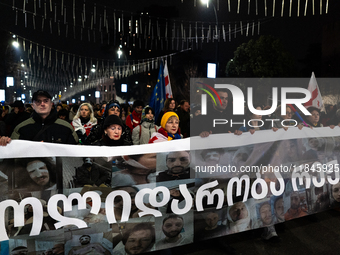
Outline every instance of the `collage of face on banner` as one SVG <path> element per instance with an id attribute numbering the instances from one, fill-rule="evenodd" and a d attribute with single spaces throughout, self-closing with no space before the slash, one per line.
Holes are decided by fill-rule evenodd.
<path id="1" fill-rule="evenodd" d="M 24 226 L 17 226 L 15 216 L 18 208 L 8 207 L 3 216 L 9 241 L 1 241 L 1 254 L 85 254 L 93 252 L 97 254 L 138 254 L 150 251 L 164 249 L 221 236 L 263 227 L 322 211 L 340 205 L 340 192 L 339 173 L 335 171 L 326 174 L 310 171 L 306 173 L 304 182 L 299 183 L 299 178 L 294 179 L 292 166 L 303 165 L 311 170 L 313 162 L 318 162 L 331 168 L 340 155 L 340 137 L 317 137 L 286 140 L 253 144 L 237 147 L 184 151 L 178 151 L 109 157 L 54 157 L 3 159 L 0 161 L 1 201 L 13 200 L 19 203 L 27 198 L 33 197 L 39 200 L 43 209 L 41 230 L 39 235 L 30 235 L 34 219 L 34 209 L 29 203 L 23 207 Z M 96 195 L 86 196 L 83 208 L 79 200 L 73 199 L 67 208 L 61 199 L 56 204 L 56 210 L 65 220 L 70 218 L 86 223 L 81 228 L 71 222 L 62 226 L 54 225 L 61 220 L 51 213 L 49 200 L 59 195 L 76 198 L 75 193 L 82 195 L 91 193 Z M 278 175 L 264 166 L 281 167 Z M 241 171 L 252 167 L 260 171 L 251 172 Z M 114 216 L 116 223 L 109 219 L 110 211 Z M 112 192 L 122 192 L 117 195 L 111 196 Z M 93 200 L 93 196 L 98 196 L 99 200 Z M 90 212 L 96 207 L 97 213 Z"/>

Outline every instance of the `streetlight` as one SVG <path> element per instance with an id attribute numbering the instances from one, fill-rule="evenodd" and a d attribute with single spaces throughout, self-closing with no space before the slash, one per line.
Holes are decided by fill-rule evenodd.
<path id="1" fill-rule="evenodd" d="M 19 43 L 17 41 L 13 41 L 12 44 L 15 48 L 19 48 Z"/>
<path id="2" fill-rule="evenodd" d="M 219 36 L 219 26 L 217 12 L 216 8 L 213 2 L 211 2 L 212 6 L 213 6 L 215 18 L 216 24 L 216 34 L 214 35 L 215 45 L 215 54 L 216 72 L 216 78 L 219 70 Z M 209 0 L 201 0 L 202 4 L 206 4 L 208 8 L 209 4 Z"/>
<path id="3" fill-rule="evenodd" d="M 119 60 L 122 54 L 123 54 L 120 48 L 119 48 L 117 52 L 118 56 Z"/>

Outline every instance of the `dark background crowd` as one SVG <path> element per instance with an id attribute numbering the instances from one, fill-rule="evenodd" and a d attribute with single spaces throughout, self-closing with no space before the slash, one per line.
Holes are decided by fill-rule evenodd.
<path id="1" fill-rule="evenodd" d="M 231 132 L 237 134 L 244 132 L 249 132 L 253 133 L 257 130 L 272 129 L 275 131 L 279 128 L 287 129 L 287 126 L 305 126 L 316 127 L 329 126 L 332 128 L 340 123 L 340 108 L 336 105 L 325 105 L 323 112 L 315 107 L 308 108 L 311 114 L 310 116 L 305 116 L 300 112 L 301 119 L 289 105 L 286 109 L 286 115 L 281 115 L 281 107 L 279 106 L 274 113 L 268 116 L 264 116 L 252 114 L 248 109 L 245 109 L 245 115 L 236 117 L 241 122 L 245 121 L 245 125 L 239 124 L 232 127 L 229 125 L 218 125 L 211 129 L 212 118 L 229 119 L 236 118 L 232 114 L 232 107 L 231 100 L 228 101 L 228 91 L 219 90 L 218 93 L 222 99 L 222 105 L 216 105 L 210 104 L 208 107 L 209 114 L 205 116 L 201 116 L 201 109 L 200 105 L 191 105 L 186 99 L 179 102 L 172 98 L 167 99 L 163 108 L 157 117 L 155 111 L 144 102 L 140 100 L 135 100 L 133 104 L 120 104 L 117 100 L 105 101 L 95 104 L 93 102 L 74 104 L 67 104 L 66 102 L 52 103 L 51 113 L 55 114 L 57 118 L 70 123 L 76 132 L 79 140 L 77 142 L 87 145 L 101 145 L 116 146 L 148 143 L 153 133 L 161 132 L 162 127 L 166 130 L 164 124 L 161 123 L 165 113 L 174 112 L 179 120 L 177 129 L 173 137 L 185 138 L 190 137 L 190 121 L 192 121 L 192 135 L 199 135 L 203 137 L 216 133 L 224 133 Z M 4 136 L 11 137 L 15 127 L 24 121 L 30 118 L 34 112 L 32 104 L 25 104 L 21 101 L 16 101 L 9 105 L 4 105 L 0 107 L 0 136 Z M 258 110 L 265 110 L 271 107 L 260 103 L 255 103 L 254 108 Z M 114 139 L 114 133 L 113 126 L 117 126 L 121 130 Z M 273 123 L 269 121 L 260 121 L 267 119 L 277 119 Z M 282 124 L 282 120 L 288 120 L 284 122 L 284 127 Z M 117 116 L 108 118 L 110 115 Z"/>

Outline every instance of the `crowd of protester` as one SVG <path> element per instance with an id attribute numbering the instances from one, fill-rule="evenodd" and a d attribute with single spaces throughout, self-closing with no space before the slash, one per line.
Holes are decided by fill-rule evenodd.
<path id="1" fill-rule="evenodd" d="M 300 112 L 303 122 L 290 106 L 286 106 L 286 115 L 281 115 L 281 106 L 278 106 L 274 113 L 268 116 L 257 115 L 245 108 L 245 116 L 232 116 L 232 99 L 227 90 L 217 90 L 223 104 L 208 104 L 208 114 L 203 116 L 200 112 L 200 105 L 193 105 L 190 115 L 190 103 L 186 100 L 177 101 L 173 98 L 166 99 L 164 107 L 157 116 L 152 108 L 140 100 L 135 100 L 133 104 L 120 104 L 117 100 L 105 101 L 95 104 L 91 102 L 86 102 L 79 104 L 67 104 L 63 102 L 55 104 L 47 91 L 36 91 L 32 104 L 25 104 L 21 101 L 16 101 L 12 104 L 0 106 L 0 137 L 16 139 L 21 139 L 50 142 L 63 142 L 75 144 L 116 146 L 146 144 L 190 137 L 190 121 L 194 127 L 191 135 L 206 137 L 211 134 L 224 133 L 234 133 L 239 135 L 245 132 L 254 133 L 259 130 L 272 129 L 276 131 L 281 128 L 287 130 L 288 126 L 298 126 L 300 129 L 306 125 L 310 128 L 328 126 L 332 128 L 340 123 L 340 108 L 336 105 L 326 105 L 324 112 L 315 107 L 309 107 L 310 116 L 305 116 Z M 56 139 L 53 135 L 43 136 L 47 125 L 49 129 L 48 133 L 53 133 L 48 121 L 55 122 L 57 118 L 61 127 L 70 129 L 69 123 L 74 131 L 73 135 L 74 141 L 68 137 Z M 45 124 L 45 128 L 34 127 L 34 136 L 28 136 L 26 132 L 31 132 L 33 128 L 25 127 L 22 123 L 33 117 L 34 125 Z M 232 126 L 228 125 L 218 125 L 212 127 L 212 119 L 231 119 L 238 124 Z M 39 114 L 42 100 L 37 100 L 38 96 L 45 99 L 48 114 L 40 119 Z M 257 102 L 253 107 L 257 110 L 266 110 L 271 107 Z M 275 121 L 264 122 L 263 119 L 275 119 Z M 4 139 L 0 144 L 5 145 Z M 44 104 L 41 111 L 45 111 Z"/>
<path id="2" fill-rule="evenodd" d="M 79 104 L 66 104 L 66 102 L 53 103 L 52 98 L 48 92 L 40 90 L 34 93 L 32 100 L 32 104 L 25 104 L 21 101 L 15 101 L 13 104 L 1 106 L 0 113 L 0 145 L 6 145 L 12 139 L 18 139 L 59 143 L 90 145 L 120 146 L 131 145 L 144 144 L 183 138 L 189 137 L 190 133 L 189 122 L 190 123 L 189 102 L 185 100 L 181 101 L 178 108 L 174 99 L 167 99 L 164 108 L 159 115 L 157 120 L 159 125 L 156 124 L 155 110 L 140 100 L 135 100 L 133 104 L 121 104 L 116 100 L 112 100 L 108 102 L 104 101 L 99 104 L 95 104 L 91 102 L 86 102 Z M 62 136 L 60 135 L 61 129 L 66 133 Z"/>

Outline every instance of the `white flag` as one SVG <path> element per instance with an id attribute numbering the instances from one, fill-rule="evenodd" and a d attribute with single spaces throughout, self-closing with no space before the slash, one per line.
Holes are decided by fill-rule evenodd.
<path id="1" fill-rule="evenodd" d="M 317 108 L 320 109 L 323 107 L 323 103 L 320 92 L 315 76 L 313 71 L 312 74 L 311 78 L 309 82 L 308 89 L 311 93 L 311 98 L 308 102 L 303 105 L 308 108 L 308 107 L 312 106 Z"/>
<path id="2" fill-rule="evenodd" d="M 171 86 L 169 75 L 167 64 L 167 62 L 165 59 L 164 72 L 165 86 L 166 98 L 173 98 L 173 96 Z"/>

